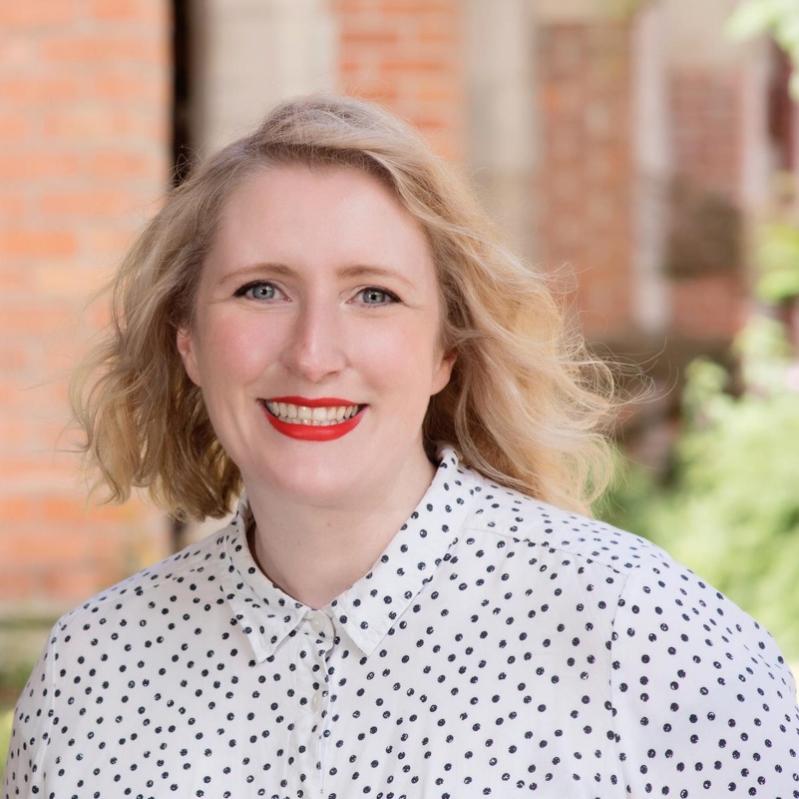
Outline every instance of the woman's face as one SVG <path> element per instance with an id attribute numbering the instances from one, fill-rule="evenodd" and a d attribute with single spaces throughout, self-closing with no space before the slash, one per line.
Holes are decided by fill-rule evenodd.
<path id="1" fill-rule="evenodd" d="M 378 180 L 357 169 L 290 164 L 263 168 L 249 176 L 228 199 L 198 286 L 193 326 L 179 330 L 177 341 L 189 378 L 201 388 L 211 422 L 222 445 L 240 469 L 248 491 L 259 485 L 308 503 L 330 506 L 365 497 L 427 465 L 420 428 L 431 396 L 445 388 L 455 356 L 445 357 L 438 345 L 441 314 L 435 270 L 427 240 L 420 225 Z M 333 425 L 297 424 L 318 401 L 340 417 L 345 406 L 358 405 L 356 417 Z"/>

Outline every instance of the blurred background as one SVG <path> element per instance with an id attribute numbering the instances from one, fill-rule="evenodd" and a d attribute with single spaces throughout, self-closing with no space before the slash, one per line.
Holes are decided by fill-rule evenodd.
<path id="1" fill-rule="evenodd" d="M 197 159 L 250 130 L 273 104 L 288 96 L 323 89 L 376 99 L 421 129 L 438 153 L 462 166 L 517 253 L 558 276 L 564 297 L 597 354 L 639 363 L 658 388 L 652 399 L 625 415 L 619 426 L 619 476 L 596 515 L 653 540 L 729 596 L 771 630 L 790 663 L 799 664 L 799 239 L 799 115 L 793 62 L 799 62 L 799 5 L 792 0 L 312 0 L 29 0 L 0 3 L 0 633 L 0 766 L 4 758 L 12 707 L 55 618 L 95 593 L 220 526 L 219 521 L 187 528 L 136 499 L 119 508 L 88 503 L 67 421 L 66 375 L 108 313 L 105 301 L 88 303 L 172 185 L 183 179 Z"/>

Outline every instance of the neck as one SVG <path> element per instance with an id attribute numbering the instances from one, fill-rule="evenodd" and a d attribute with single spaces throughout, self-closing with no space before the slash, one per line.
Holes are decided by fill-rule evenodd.
<path id="1" fill-rule="evenodd" d="M 247 540 L 254 558 L 263 572 L 288 595 L 314 609 L 323 608 L 368 572 L 425 494 L 435 474 L 435 467 L 422 451 L 422 459 L 415 458 L 362 489 L 347 505 L 321 507 L 295 502 L 284 494 L 273 495 L 266 486 L 247 482 L 247 494 L 252 516 Z"/>

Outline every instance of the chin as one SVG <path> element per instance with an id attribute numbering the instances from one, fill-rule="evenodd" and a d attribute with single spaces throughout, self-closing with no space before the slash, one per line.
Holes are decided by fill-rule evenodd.
<path id="1" fill-rule="evenodd" d="M 353 476 L 351 471 L 338 468 L 331 468 L 329 461 L 322 463 L 318 462 L 302 463 L 296 462 L 286 469 L 263 466 L 250 472 L 254 485 L 271 485 L 275 491 L 293 497 L 298 501 L 306 501 L 310 503 L 326 499 L 335 500 L 347 494 L 358 485 L 357 479 Z"/>

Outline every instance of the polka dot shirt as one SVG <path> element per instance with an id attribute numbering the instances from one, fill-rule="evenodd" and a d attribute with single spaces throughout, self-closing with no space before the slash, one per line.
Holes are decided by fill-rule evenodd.
<path id="1" fill-rule="evenodd" d="M 441 445 L 437 473 L 424 497 L 369 572 L 323 609 L 314 610 L 287 595 L 257 568 L 246 542 L 246 496 L 229 527 L 102 592 L 58 620 L 15 710 L 3 796 L 11 797 L 222 797 L 415 799 L 530 796 L 605 799 L 628 797 L 799 797 L 799 721 L 794 680 L 770 634 L 721 593 L 642 538 L 496 485 L 461 463 L 453 446 Z"/>

